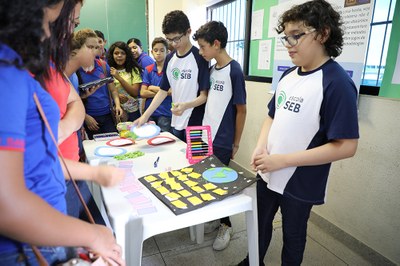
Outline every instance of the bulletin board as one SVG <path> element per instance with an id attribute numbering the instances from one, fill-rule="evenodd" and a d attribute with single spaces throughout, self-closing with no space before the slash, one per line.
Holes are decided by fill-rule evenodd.
<path id="1" fill-rule="evenodd" d="M 248 33 L 247 35 L 248 39 L 247 46 L 248 61 L 246 66 L 248 71 L 246 72 L 249 77 L 257 77 L 272 78 L 273 74 L 273 70 L 274 46 L 274 38 L 268 38 L 268 33 L 267 31 L 269 23 L 270 15 L 270 7 L 278 4 L 278 0 L 251 0 L 247 10 L 251 10 L 247 14 L 247 29 Z M 260 45 L 264 41 L 270 41 L 272 45 L 270 52 L 271 52 L 269 65 L 268 69 L 259 68 L 259 51 Z M 262 19 L 263 20 L 262 25 L 262 30 L 258 32 L 254 32 L 254 23 L 258 23 L 253 20 L 256 19 Z M 263 17 L 254 17 L 253 14 L 258 14 Z M 252 38 L 255 33 L 257 35 L 261 37 Z"/>
<path id="2" fill-rule="evenodd" d="M 247 16 L 247 53 L 248 61 L 245 70 L 249 77 L 248 80 L 252 80 L 251 77 L 260 77 L 272 81 L 272 90 L 276 89 L 279 80 L 284 71 L 293 66 L 293 65 L 285 47 L 277 40 L 278 35 L 275 29 L 280 16 L 294 5 L 302 4 L 308 0 L 252 0 L 249 9 Z M 341 14 L 344 26 L 344 42 L 342 54 L 335 59 L 345 70 L 353 80 L 358 89 L 360 86 L 369 32 L 369 26 L 372 14 L 373 0 L 353 0 L 351 5 L 343 0 L 328 0 L 335 10 Z"/>

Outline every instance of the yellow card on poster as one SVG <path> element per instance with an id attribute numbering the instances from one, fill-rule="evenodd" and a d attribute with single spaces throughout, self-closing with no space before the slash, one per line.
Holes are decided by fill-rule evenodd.
<path id="1" fill-rule="evenodd" d="M 210 190 L 217 188 L 217 186 L 211 183 L 206 183 L 208 184 L 203 185 L 205 189 Z"/>
<path id="2" fill-rule="evenodd" d="M 204 189 L 199 186 L 194 186 L 190 188 L 192 189 L 192 190 L 198 193 L 204 192 Z"/>
<path id="3" fill-rule="evenodd" d="M 181 171 L 185 173 L 191 173 L 193 170 L 193 168 L 182 168 Z"/>
<path id="4" fill-rule="evenodd" d="M 184 189 L 184 190 L 179 191 L 177 192 L 183 196 L 183 197 L 187 197 L 192 195 L 192 193 Z"/>
<path id="5" fill-rule="evenodd" d="M 217 189 L 212 191 L 215 193 L 219 195 L 224 195 L 228 193 L 229 192 L 220 188 Z"/>
<path id="6" fill-rule="evenodd" d="M 172 183 L 174 184 L 170 184 L 170 188 L 173 190 L 177 190 L 176 191 L 183 189 L 182 185 L 179 183 Z"/>
<path id="7" fill-rule="evenodd" d="M 160 187 L 163 182 L 164 181 L 154 181 L 156 182 L 152 182 L 151 185 L 153 188 L 157 188 Z"/>
<path id="8" fill-rule="evenodd" d="M 181 197 L 182 196 L 174 192 L 172 192 L 165 195 L 165 196 L 168 200 L 172 201 L 177 199 Z"/>
<path id="9" fill-rule="evenodd" d="M 176 177 L 181 175 L 183 174 L 179 171 L 171 171 L 171 174 Z"/>
<path id="10" fill-rule="evenodd" d="M 201 177 L 201 174 L 193 172 L 188 175 L 188 176 L 192 178 L 195 178 L 196 179 Z"/>
<path id="11" fill-rule="evenodd" d="M 170 202 L 176 207 L 181 209 L 185 209 L 187 208 L 187 204 L 179 200 L 174 201 Z"/>
<path id="12" fill-rule="evenodd" d="M 205 201 L 210 201 L 215 199 L 215 197 L 208 193 L 204 193 L 200 194 L 201 198 Z"/>
<path id="13" fill-rule="evenodd" d="M 168 172 L 161 172 L 163 173 L 159 173 L 159 176 L 163 179 L 169 178 L 169 176 Z"/>
<path id="14" fill-rule="evenodd" d="M 192 187 L 197 185 L 199 183 L 189 180 L 185 182 L 184 182 L 187 186 Z"/>
<path id="15" fill-rule="evenodd" d="M 204 202 L 199 198 L 195 196 L 194 196 L 192 197 L 187 198 L 189 202 L 190 202 L 195 206 L 200 204 Z"/>
<path id="16" fill-rule="evenodd" d="M 144 178 L 148 183 L 149 181 L 149 183 L 157 180 L 157 178 L 155 176 L 151 175 L 147 176 Z"/>
<path id="17" fill-rule="evenodd" d="M 189 180 L 187 177 L 187 175 L 180 175 L 182 176 L 178 176 L 177 179 L 181 181 L 185 181 Z"/>
<path id="18" fill-rule="evenodd" d="M 161 186 L 155 189 L 162 195 L 166 195 L 165 194 L 169 193 L 169 190 L 163 186 Z"/>

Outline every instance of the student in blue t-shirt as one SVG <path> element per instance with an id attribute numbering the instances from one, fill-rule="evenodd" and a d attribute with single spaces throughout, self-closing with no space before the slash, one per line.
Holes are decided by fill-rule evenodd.
<path id="1" fill-rule="evenodd" d="M 115 110 L 118 117 L 122 115 L 123 111 L 121 107 L 118 92 L 113 83 L 108 83 L 108 85 L 104 85 L 94 91 L 85 92 L 81 92 L 81 97 L 84 102 L 86 113 L 84 126 L 89 139 L 92 139 L 94 134 L 102 133 L 115 132 L 116 130 L 115 124 L 112 115 L 110 103 L 110 93 L 115 105 Z M 97 80 L 102 78 L 111 76 L 110 72 L 110 68 L 106 62 L 100 59 L 96 59 L 91 67 L 86 69 L 80 68 L 77 72 L 78 76 L 80 79 L 80 83 L 86 83 Z M 90 29 L 81 29 L 75 33 L 75 38 L 84 40 L 87 47 L 95 50 L 99 49 L 98 38 L 94 31 Z"/>
<path id="2" fill-rule="evenodd" d="M 207 93 L 209 89 L 209 79 L 208 62 L 203 59 L 199 54 L 199 50 L 191 44 L 190 39 L 191 30 L 189 21 L 186 15 L 180 9 L 169 13 L 165 16 L 162 25 L 162 30 L 165 35 L 168 42 L 171 43 L 175 50 L 171 53 L 167 55 L 163 70 L 163 75 L 160 86 L 160 89 L 154 98 L 151 104 L 141 117 L 133 123 L 140 126 L 147 122 L 152 114 L 168 95 L 168 91 L 172 89 L 172 119 L 171 123 L 173 134 L 181 140 L 185 141 L 185 130 L 187 126 L 201 126 L 204 113 L 204 109 L 207 98 Z"/>
<path id="3" fill-rule="evenodd" d="M 51 36 L 50 27 L 61 14 L 65 14 L 65 22 L 69 22 L 72 10 L 64 9 L 64 1 L 13 0 L 0 2 L 0 16 L 2 20 L 0 27 L 0 103 L 0 130 L 0 166 L 2 173 L 0 181 L 0 265 L 38 265 L 30 243 L 37 246 L 46 261 L 52 266 L 67 259 L 67 251 L 65 247 L 82 246 L 117 261 L 122 266 L 121 249 L 116 243 L 111 230 L 104 226 L 94 225 L 66 216 L 65 189 L 64 173 L 58 159 L 57 144 L 53 141 L 35 102 L 35 98 L 39 100 L 51 130 L 57 139 L 60 116 L 59 108 L 48 92 L 34 78 L 46 71 L 49 55 L 42 52 L 47 51 L 44 45 Z M 64 42 L 63 35 L 57 44 L 67 49 L 68 45 Z M 66 27 L 64 33 L 68 33 L 69 24 L 65 23 Z"/>
<path id="4" fill-rule="evenodd" d="M 143 75 L 143 79 L 141 88 L 140 92 L 141 96 L 144 100 L 144 112 L 149 107 L 154 97 L 160 89 L 159 87 L 163 73 L 162 71 L 164 64 L 168 51 L 168 44 L 166 40 L 162 37 L 158 37 L 153 40 L 152 45 L 152 55 L 156 61 L 154 64 L 147 66 L 144 70 Z M 154 121 L 160 128 L 163 131 L 167 131 L 172 133 L 171 122 L 171 115 L 172 117 L 171 108 L 172 100 L 171 96 L 171 91 L 168 91 L 168 95 L 160 105 L 149 118 L 150 121 Z"/>
<path id="5" fill-rule="evenodd" d="M 358 141 L 357 89 L 347 72 L 333 59 L 341 54 L 343 42 L 343 32 L 340 14 L 325 0 L 314 0 L 293 7 L 283 13 L 278 22 L 277 32 L 285 34 L 280 39 L 287 50 L 294 66 L 283 73 L 273 97 L 268 105 L 269 111 L 261 130 L 251 161 L 254 170 L 258 172 L 257 192 L 259 247 L 259 264 L 264 265 L 263 260 L 271 240 L 274 217 L 279 207 L 282 215 L 283 246 L 281 258 L 283 265 L 301 265 L 306 244 L 307 224 L 313 205 L 324 204 L 329 170 L 332 162 L 354 156 Z M 249 260 L 245 260 L 240 265 L 246 265 Z"/>
<path id="6" fill-rule="evenodd" d="M 209 125 L 211 128 L 214 155 L 223 163 L 227 166 L 238 150 L 246 118 L 246 91 L 243 73 L 240 64 L 231 58 L 225 49 L 228 38 L 228 32 L 222 22 L 212 21 L 200 27 L 196 32 L 193 37 L 198 43 L 200 48 L 200 53 L 207 61 L 216 60 L 216 64 L 211 67 L 210 72 L 210 77 L 211 83 L 204 114 L 203 125 Z M 229 217 L 225 217 L 218 221 L 210 222 L 205 225 L 205 232 L 208 233 L 219 227 L 219 231 L 213 245 L 214 250 L 224 250 L 229 244 L 232 233 L 233 235 L 232 226 Z"/>

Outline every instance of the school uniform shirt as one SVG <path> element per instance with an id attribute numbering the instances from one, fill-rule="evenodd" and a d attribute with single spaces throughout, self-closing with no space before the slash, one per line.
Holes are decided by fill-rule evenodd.
<path id="1" fill-rule="evenodd" d="M 158 73 L 157 66 L 156 62 L 153 64 L 146 67 L 143 73 L 143 80 L 142 84 L 148 86 L 159 86 L 162 78 L 163 72 Z M 163 116 L 170 117 L 172 116 L 171 107 L 172 102 L 172 98 L 171 96 L 167 96 L 160 105 L 154 112 L 152 116 L 156 117 Z M 145 111 L 149 107 L 153 99 L 154 98 L 145 98 Z"/>
<path id="2" fill-rule="evenodd" d="M 74 89 L 68 80 L 64 76 L 57 72 L 53 63 L 50 63 L 50 69 L 49 78 L 45 81 L 45 85 L 49 94 L 51 95 L 56 102 L 60 110 L 60 120 L 65 116 L 67 108 L 68 99 L 71 89 Z M 74 132 L 64 140 L 59 146 L 62 155 L 65 158 L 77 161 L 79 160 L 79 154 L 78 137 L 76 132 Z"/>
<path id="3" fill-rule="evenodd" d="M 171 88 L 172 90 L 172 101 L 178 103 L 187 102 L 193 100 L 200 95 L 200 90 L 209 90 L 210 82 L 209 77 L 208 62 L 203 57 L 199 55 L 199 49 L 193 46 L 184 56 L 178 56 L 175 50 L 167 56 L 163 71 L 164 74 L 161 81 L 160 88 L 167 91 Z M 172 115 L 171 126 L 177 130 L 182 130 L 189 126 L 198 126 L 202 124 L 205 104 L 185 110 L 181 116 Z"/>
<path id="4" fill-rule="evenodd" d="M 84 100 L 86 113 L 91 116 L 98 116 L 110 114 L 110 104 L 108 88 L 107 83 L 101 87 L 94 93 Z M 83 83 L 86 83 L 110 76 L 110 69 L 107 63 L 106 66 L 106 72 L 105 74 L 101 64 L 99 60 L 95 60 L 94 69 L 88 72 L 84 71 L 81 67 L 78 71 L 80 76 Z"/>
<path id="5" fill-rule="evenodd" d="M 217 68 L 216 65 L 212 66 L 210 73 L 210 88 L 206 104 L 204 117 L 203 121 L 203 125 L 210 125 L 211 129 L 211 135 L 214 147 L 215 146 L 231 150 L 234 142 L 236 123 L 236 105 L 242 105 L 246 104 L 246 95 L 244 77 L 240 65 L 237 61 L 233 60 L 228 64 L 221 68 Z"/>
<path id="6" fill-rule="evenodd" d="M 285 154 L 310 149 L 321 146 L 335 139 L 359 139 L 357 108 L 357 89 L 349 76 L 339 64 L 332 60 L 328 60 L 325 64 L 315 70 L 308 72 L 302 72 L 300 67 L 294 67 L 286 71 L 279 82 L 277 89 L 269 104 L 269 116 L 273 118 L 273 122 L 269 132 L 267 148 L 269 154 Z M 294 199 L 313 204 L 323 204 L 325 200 L 325 194 L 328 176 L 331 163 L 313 166 L 289 167 L 266 174 L 261 174 L 263 180 L 268 183 L 268 188 L 283 195 Z"/>
<path id="7" fill-rule="evenodd" d="M 143 71 L 147 66 L 151 65 L 155 62 L 147 53 L 143 52 L 142 52 L 137 59 L 138 64 L 142 67 Z"/>
<path id="8" fill-rule="evenodd" d="M 123 104 L 121 100 L 121 106 L 123 109 L 129 113 L 135 112 L 139 110 L 139 105 L 138 98 L 136 97 L 132 97 L 123 87 L 120 82 L 116 79 L 114 79 L 114 83 L 118 91 L 118 93 L 124 96 L 129 100 L 125 101 Z M 141 83 L 142 81 L 140 74 L 137 74 L 133 69 L 131 73 L 128 73 L 125 69 L 121 70 L 118 70 L 118 73 L 124 80 L 132 85 L 134 84 Z"/>
<path id="9" fill-rule="evenodd" d="M 66 213 L 66 205 L 64 196 L 65 192 L 65 182 L 60 163 L 59 163 L 56 146 L 51 139 L 50 135 L 39 113 L 33 98 L 34 93 L 36 93 L 43 108 L 55 136 L 58 136 L 58 124 L 60 116 L 59 109 L 56 103 L 52 98 L 27 71 L 12 64 L 17 60 L 21 66 L 22 63 L 21 59 L 17 53 L 9 47 L 0 43 L 0 114 L 0 149 L 4 151 L 12 151 L 24 153 L 24 161 L 23 170 L 26 188 L 39 196 L 50 205 L 61 212 Z M 0 235 L 0 252 L 7 251 L 15 251 L 22 246 L 15 241 Z M 0 178 L 10 178 L 5 175 Z"/>

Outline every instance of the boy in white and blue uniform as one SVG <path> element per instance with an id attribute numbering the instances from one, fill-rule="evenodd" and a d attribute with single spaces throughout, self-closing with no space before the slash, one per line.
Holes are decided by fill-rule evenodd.
<path id="1" fill-rule="evenodd" d="M 292 61 L 296 66 L 286 71 L 279 82 L 274 96 L 268 105 L 269 111 L 262 128 L 252 159 L 252 165 L 261 178 L 257 184 L 258 224 L 259 238 L 259 263 L 263 266 L 263 260 L 268 248 L 272 235 L 272 222 L 279 207 L 282 215 L 283 236 L 282 265 L 301 265 L 306 242 L 307 224 L 312 207 L 324 203 L 328 176 L 331 162 L 351 157 L 355 154 L 359 137 L 357 109 L 357 90 L 352 80 L 342 67 L 332 59 L 340 55 L 343 43 L 343 32 L 341 28 L 340 15 L 325 0 L 314 0 L 291 8 L 282 15 L 279 21 L 277 31 L 286 35 L 280 38 L 288 51 Z M 243 260 L 240 265 L 246 265 L 249 260 Z"/>
<path id="2" fill-rule="evenodd" d="M 151 52 L 156 62 L 146 67 L 143 72 L 143 79 L 140 91 L 140 95 L 144 100 L 144 110 L 147 110 L 151 103 L 154 97 L 158 92 L 160 88 L 159 87 L 164 72 L 162 72 L 168 51 L 168 43 L 164 38 L 160 37 L 156 37 L 152 43 L 152 50 Z M 168 95 L 154 112 L 150 118 L 153 121 L 160 127 L 161 131 L 166 132 L 172 132 L 171 124 L 172 112 L 171 113 L 172 98 L 169 91 Z"/>
<path id="3" fill-rule="evenodd" d="M 194 39 L 197 40 L 200 48 L 200 53 L 207 61 L 216 60 L 216 64 L 211 67 L 210 74 L 210 81 L 211 85 L 205 109 L 203 125 L 209 125 L 211 128 L 214 155 L 223 163 L 227 165 L 237 152 L 245 122 L 246 112 L 246 94 L 244 78 L 241 67 L 238 62 L 232 59 L 228 54 L 225 49 L 227 43 L 228 35 L 227 31 L 222 22 L 212 21 L 200 27 L 194 35 Z M 232 226 L 228 216 L 219 220 L 205 224 L 205 232 L 208 233 L 219 227 L 219 232 L 213 244 L 214 250 L 224 250 L 229 244 L 232 233 Z"/>
<path id="4" fill-rule="evenodd" d="M 160 86 L 161 90 L 155 96 L 151 104 L 142 116 L 134 123 L 140 126 L 147 121 L 152 114 L 167 96 L 170 89 L 172 90 L 172 119 L 171 123 L 173 134 L 181 140 L 185 141 L 185 130 L 187 126 L 201 126 L 204 113 L 204 104 L 207 99 L 207 94 L 209 87 L 209 79 L 208 62 L 203 59 L 199 54 L 199 50 L 191 44 L 190 39 L 191 30 L 189 21 L 187 17 L 182 11 L 177 10 L 169 13 L 164 17 L 162 28 L 168 42 L 171 43 L 175 50 L 167 56 L 163 71 L 163 75 Z"/>

